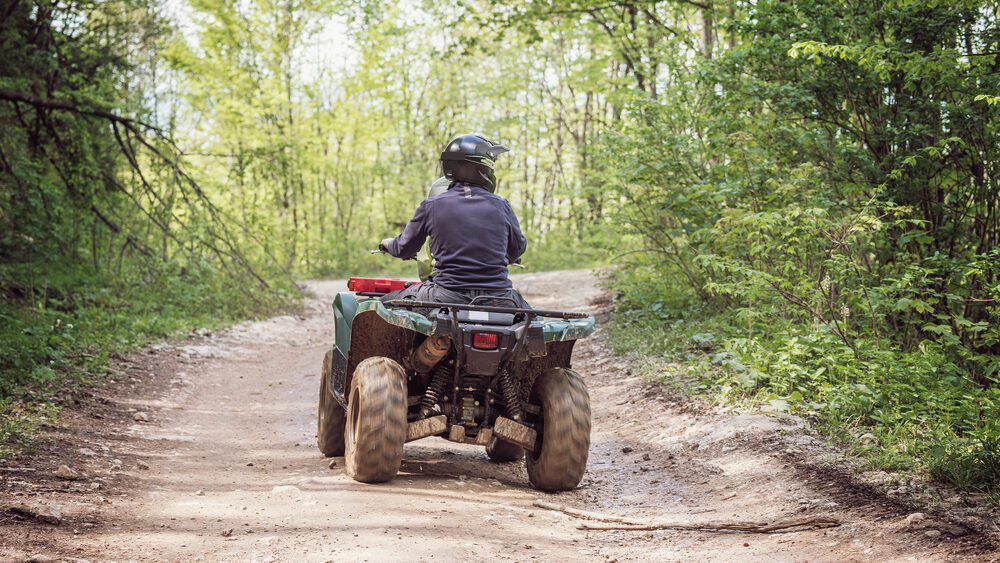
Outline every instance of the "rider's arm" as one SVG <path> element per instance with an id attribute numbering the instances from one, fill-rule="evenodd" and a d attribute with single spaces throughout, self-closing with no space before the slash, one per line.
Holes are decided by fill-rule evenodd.
<path id="1" fill-rule="evenodd" d="M 518 220 L 513 210 L 507 202 L 505 212 L 508 225 L 507 262 L 511 264 L 517 261 L 526 249 L 526 238 L 521 232 Z"/>
<path id="2" fill-rule="evenodd" d="M 407 259 L 414 257 L 423 244 L 428 235 L 426 228 L 426 224 L 428 209 L 424 201 L 417 208 L 414 214 L 400 235 L 390 241 L 385 245 L 388 253 L 395 257 Z"/>

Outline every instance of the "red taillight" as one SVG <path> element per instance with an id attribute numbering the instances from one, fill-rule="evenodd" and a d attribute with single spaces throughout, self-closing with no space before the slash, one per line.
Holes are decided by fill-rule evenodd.
<path id="1" fill-rule="evenodd" d="M 492 333 L 476 332 L 478 333 L 473 333 L 473 347 L 477 349 L 492 350 L 497 349 L 498 345 L 498 334 Z"/>
<path id="2" fill-rule="evenodd" d="M 348 281 L 348 289 L 351 291 L 369 293 L 379 293 L 383 294 L 406 288 L 417 282 L 389 279 L 361 278 L 350 278 Z"/>

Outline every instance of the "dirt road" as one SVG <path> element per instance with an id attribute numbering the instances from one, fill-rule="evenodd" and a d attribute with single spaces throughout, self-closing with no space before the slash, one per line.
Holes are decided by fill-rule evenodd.
<path id="1" fill-rule="evenodd" d="M 531 489 L 522 465 L 489 463 L 483 450 L 431 438 L 406 445 L 400 476 L 386 485 L 361 485 L 344 476 L 342 458 L 324 459 L 314 443 L 320 360 L 333 335 L 329 303 L 344 282 L 315 282 L 304 315 L 251 323 L 175 345 L 163 345 L 122 363 L 124 382 L 97 391 L 96 397 L 67 413 L 65 425 L 52 431 L 52 444 L 0 474 L 0 560 L 79 558 L 94 561 L 455 561 L 459 560 L 628 561 L 896 561 L 995 560 L 960 527 L 930 518 L 907 517 L 908 511 L 836 470 L 802 463 L 797 453 L 818 446 L 793 419 L 729 414 L 666 396 L 637 377 L 627 361 L 610 353 L 602 332 L 577 344 L 573 366 L 587 378 L 594 414 L 591 458 L 583 483 L 577 490 L 550 496 Z M 840 520 L 840 527 L 783 534 L 726 534 L 698 531 L 586 531 L 577 527 L 587 521 L 532 505 L 539 498 L 582 510 L 688 524 L 727 521 L 770 521 L 817 516 Z M 589 271 L 518 275 L 515 283 L 535 307 L 598 310 L 606 300 Z M 73 480 L 53 476 L 60 464 L 82 475 Z M 57 510 L 58 525 L 37 520 L 46 508 Z"/>

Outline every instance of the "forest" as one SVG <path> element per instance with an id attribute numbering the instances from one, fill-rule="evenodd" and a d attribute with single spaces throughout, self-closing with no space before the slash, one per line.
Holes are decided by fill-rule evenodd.
<path id="1" fill-rule="evenodd" d="M 511 201 L 528 239 L 527 271 L 609 267 L 615 314 L 610 328 L 617 351 L 643 359 L 647 377 L 704 399 L 803 416 L 876 469 L 912 469 L 1000 502 L 1000 216 L 1000 2 L 993 0 L 681 0 L 401 2 L 326 0 L 0 0 L 0 457 L 16 455 L 56 415 L 70 390 L 115 374 L 110 361 L 149 342 L 294 308 L 300 297 L 296 279 L 374 274 L 409 275 L 412 268 L 368 251 L 400 231 L 439 173 L 437 157 L 452 135 L 476 131 L 513 149 L 498 161 L 499 194 Z"/>

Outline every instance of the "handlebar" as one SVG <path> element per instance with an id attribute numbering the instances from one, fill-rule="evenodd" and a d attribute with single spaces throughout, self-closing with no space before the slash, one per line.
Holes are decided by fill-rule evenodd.
<path id="1" fill-rule="evenodd" d="M 370 254 L 388 254 L 388 252 L 384 250 L 379 249 L 375 249 L 373 250 L 369 250 Z M 407 258 L 403 258 L 403 260 L 416 260 L 416 256 L 414 256 Z"/>

